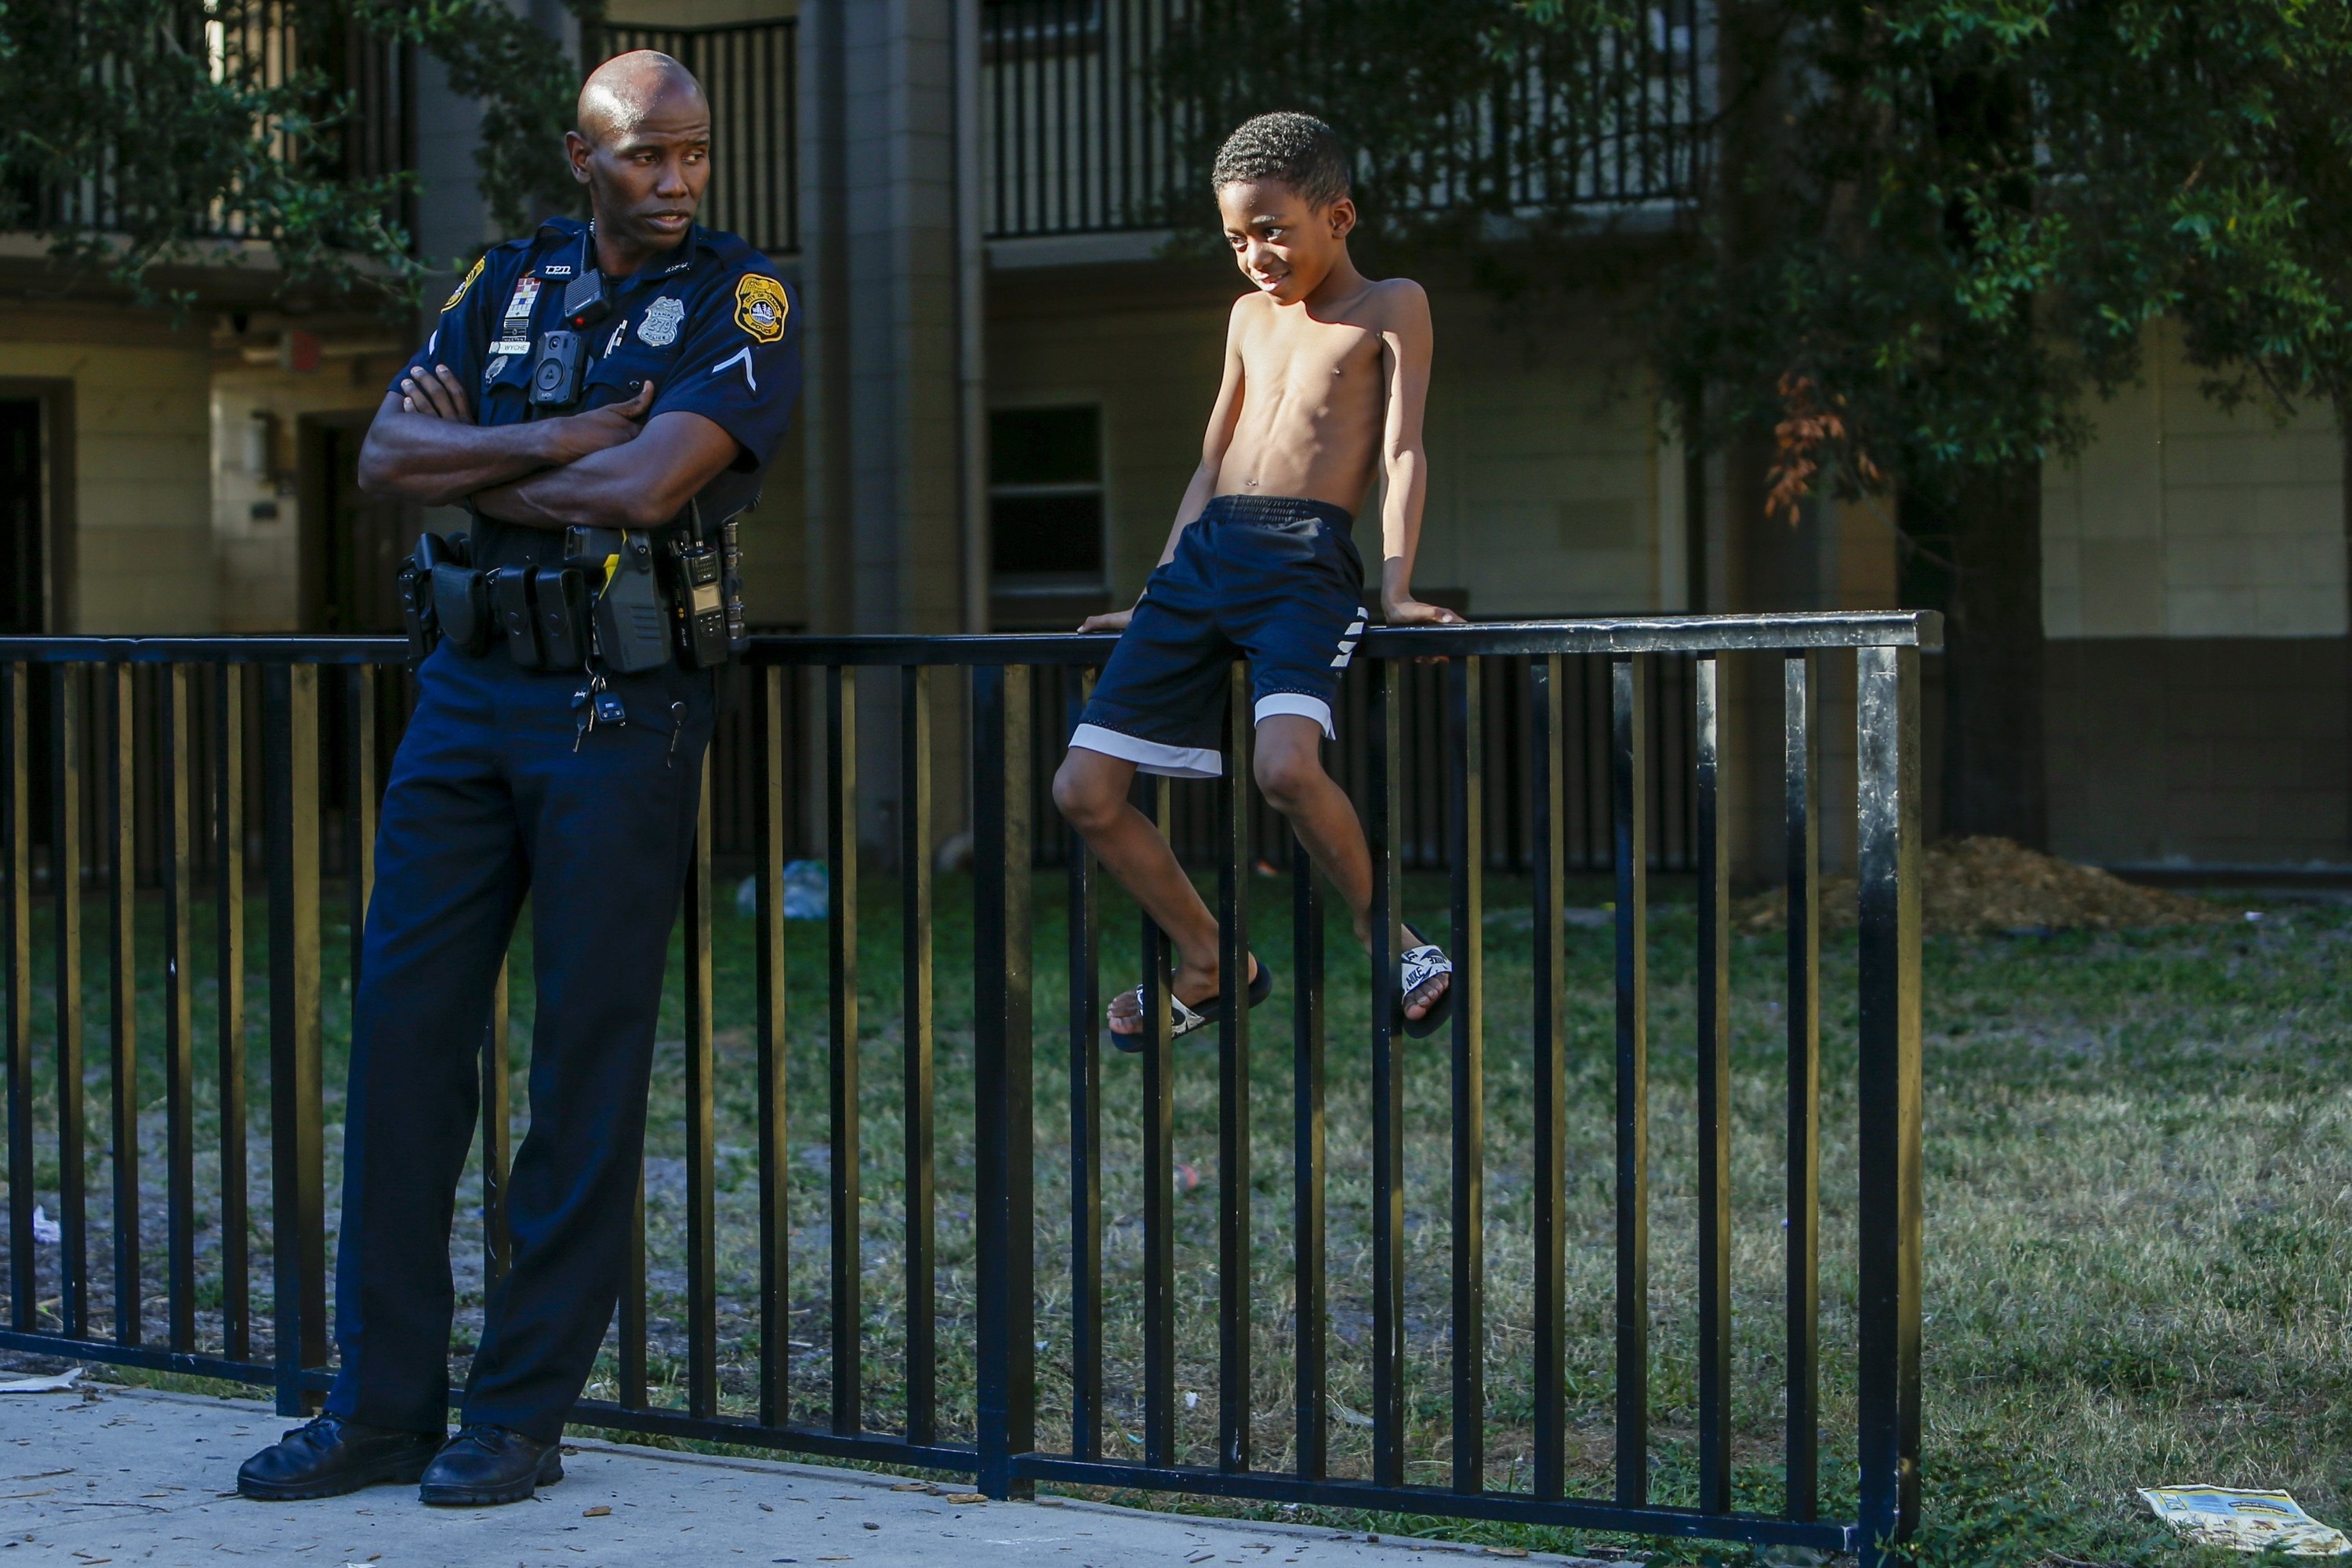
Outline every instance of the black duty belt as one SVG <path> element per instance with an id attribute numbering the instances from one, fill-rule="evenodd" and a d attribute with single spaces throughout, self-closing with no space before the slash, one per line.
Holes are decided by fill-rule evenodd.
<path id="1" fill-rule="evenodd" d="M 721 665 L 746 644 L 736 525 L 731 520 L 721 526 L 721 546 L 715 549 L 691 526 L 648 531 L 594 528 L 568 528 L 561 564 L 474 564 L 468 536 L 425 534 L 399 574 L 399 593 L 413 659 L 421 660 L 443 636 L 477 657 L 501 638 L 518 668 L 635 674 L 677 659 L 696 669 Z"/>

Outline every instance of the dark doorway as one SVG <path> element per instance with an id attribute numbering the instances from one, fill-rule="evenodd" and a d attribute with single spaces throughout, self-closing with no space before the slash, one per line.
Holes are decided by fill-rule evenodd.
<path id="1" fill-rule="evenodd" d="M 0 397 L 0 635 L 37 636 L 45 630 L 45 601 L 47 578 L 44 534 L 48 499 L 44 459 L 43 405 L 37 397 Z"/>
<path id="2" fill-rule="evenodd" d="M 357 482 L 358 458 L 372 412 L 303 416 L 300 427 L 302 468 L 303 629 L 331 633 L 394 634 L 403 628 L 394 584 L 398 556 L 413 541 L 418 524 L 415 509 L 402 502 L 362 495 Z"/>

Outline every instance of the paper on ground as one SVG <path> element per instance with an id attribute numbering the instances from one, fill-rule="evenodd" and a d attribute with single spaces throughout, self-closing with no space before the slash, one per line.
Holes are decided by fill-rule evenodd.
<path id="1" fill-rule="evenodd" d="M 2245 1490 L 2201 1486 L 2139 1489 L 2156 1514 L 2182 1536 L 2196 1543 L 2250 1552 L 2276 1548 L 2295 1555 L 2334 1555 L 2352 1552 L 2352 1542 L 2339 1531 L 2313 1519 L 2284 1491 Z"/>
<path id="2" fill-rule="evenodd" d="M 0 1394 L 25 1393 L 43 1393 L 68 1391 L 76 1387 L 82 1373 L 82 1368 L 75 1367 L 58 1374 L 26 1377 L 0 1382 Z"/>
<path id="3" fill-rule="evenodd" d="M 62 1226 L 47 1216 L 43 1206 L 36 1205 L 33 1219 L 33 1236 L 36 1243 L 52 1245 L 59 1243 L 62 1238 Z"/>

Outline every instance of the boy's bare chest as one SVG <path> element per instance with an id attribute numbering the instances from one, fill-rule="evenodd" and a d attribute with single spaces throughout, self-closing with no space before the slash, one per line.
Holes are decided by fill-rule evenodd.
<path id="1" fill-rule="evenodd" d="M 1268 325 L 1253 334 L 1241 345 L 1244 369 L 1249 385 L 1302 395 L 1324 397 L 1377 385 L 1382 342 L 1377 328 L 1358 323 L 1306 321 Z"/>

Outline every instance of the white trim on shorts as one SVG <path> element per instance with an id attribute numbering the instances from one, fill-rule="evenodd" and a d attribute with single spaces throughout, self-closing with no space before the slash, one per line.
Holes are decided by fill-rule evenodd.
<path id="1" fill-rule="evenodd" d="M 1213 748 L 1186 748 L 1153 742 L 1095 724 L 1082 723 L 1075 729 L 1068 745 L 1135 763 L 1142 773 L 1175 778 L 1209 779 L 1223 777 L 1223 754 Z"/>
<path id="2" fill-rule="evenodd" d="M 1337 741 L 1331 707 L 1324 700 L 1307 694 L 1293 692 L 1272 692 L 1260 699 L 1255 706 L 1254 722 L 1261 724 L 1271 716 L 1281 714 L 1304 716 L 1317 720 L 1326 739 Z"/>

